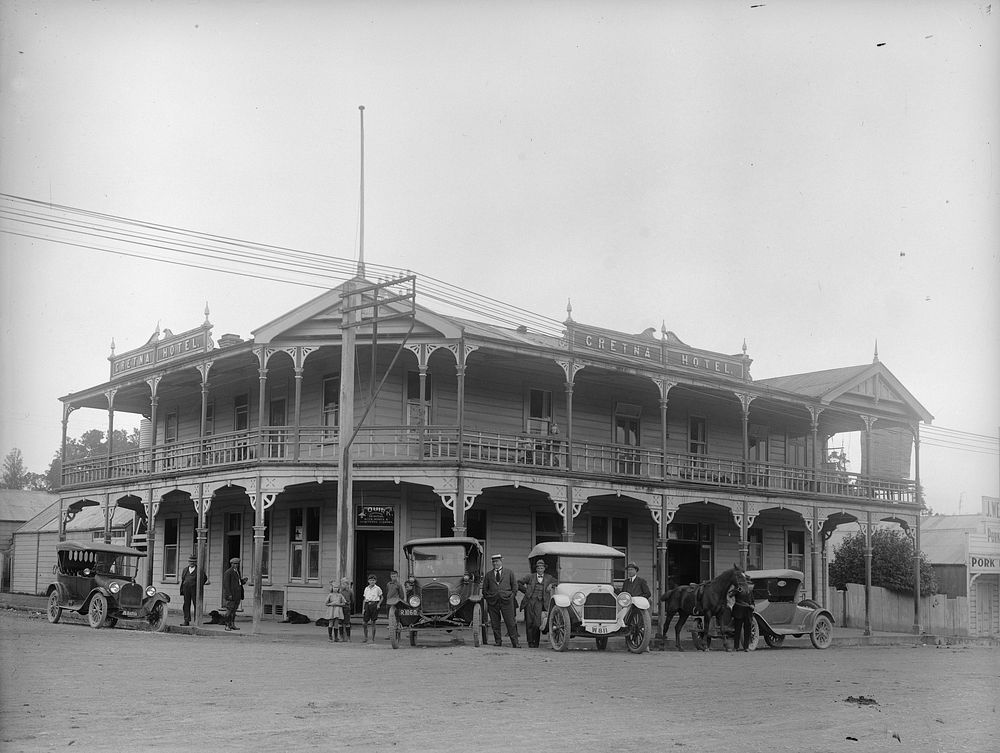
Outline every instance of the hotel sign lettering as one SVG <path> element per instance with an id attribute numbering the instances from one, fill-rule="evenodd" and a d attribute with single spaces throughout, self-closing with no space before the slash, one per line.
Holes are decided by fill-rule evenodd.
<path id="1" fill-rule="evenodd" d="M 203 327 L 175 335 L 166 330 L 167 335 L 157 341 L 152 340 L 141 348 L 116 356 L 110 357 L 112 379 L 151 367 L 173 361 L 192 354 L 210 352 L 213 348 L 210 327 Z"/>
<path id="2" fill-rule="evenodd" d="M 572 329 L 573 347 L 636 360 L 649 361 L 669 366 L 708 372 L 736 378 L 744 378 L 744 363 L 737 357 L 728 357 L 700 351 L 688 351 L 669 346 L 665 351 L 662 343 L 603 330 L 584 328 L 577 325 Z"/>
<path id="3" fill-rule="evenodd" d="M 592 350 L 644 360 L 649 360 L 659 363 L 662 358 L 662 350 L 659 344 L 651 343 L 607 333 L 599 333 L 584 331 L 576 331 L 574 344 Z"/>
<path id="4" fill-rule="evenodd" d="M 706 371 L 732 377 L 743 378 L 744 374 L 743 364 L 738 361 L 707 355 L 703 353 L 694 354 L 688 352 L 669 350 L 666 363 L 671 366 L 678 366 Z"/>
<path id="5" fill-rule="evenodd" d="M 394 528 L 394 507 L 390 506 L 382 506 L 362 505 L 357 508 L 356 525 L 360 527 Z"/>

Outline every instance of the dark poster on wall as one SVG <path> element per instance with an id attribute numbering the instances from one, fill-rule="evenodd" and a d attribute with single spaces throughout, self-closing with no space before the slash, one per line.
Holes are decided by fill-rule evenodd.
<path id="1" fill-rule="evenodd" d="M 394 528 L 394 507 L 390 506 L 366 505 L 361 505 L 356 510 L 356 526 L 360 527 L 375 528 L 385 528 L 390 529 Z"/>

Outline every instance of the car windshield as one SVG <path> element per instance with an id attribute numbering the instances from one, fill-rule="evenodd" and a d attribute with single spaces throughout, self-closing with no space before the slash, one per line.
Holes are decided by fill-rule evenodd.
<path id="1" fill-rule="evenodd" d="M 446 545 L 442 546 L 415 546 L 410 549 L 410 557 L 412 564 L 412 576 L 417 577 L 438 577 L 460 575 L 464 575 L 466 571 L 466 551 L 464 546 L 456 545 Z"/>
<path id="2" fill-rule="evenodd" d="M 123 555 L 116 556 L 109 553 L 98 553 L 94 569 L 101 573 L 131 577 L 135 572 L 138 559 L 134 557 Z"/>
<path id="3" fill-rule="evenodd" d="M 798 580 L 784 578 L 768 578 L 753 581 L 753 593 L 756 600 L 766 599 L 773 602 L 791 602 L 795 600 L 800 585 Z"/>
<path id="4" fill-rule="evenodd" d="M 613 558 L 561 556 L 559 560 L 557 579 L 562 582 L 611 584 L 613 575 Z"/>

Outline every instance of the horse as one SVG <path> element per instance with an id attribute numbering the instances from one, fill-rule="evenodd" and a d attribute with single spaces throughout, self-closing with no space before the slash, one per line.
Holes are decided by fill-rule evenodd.
<path id="1" fill-rule="evenodd" d="M 668 591 L 660 598 L 665 604 L 665 615 L 661 637 L 666 638 L 667 629 L 675 614 L 679 616 L 675 628 L 675 645 L 678 651 L 683 651 L 680 638 L 681 629 L 689 616 L 694 615 L 702 616 L 704 620 L 704 629 L 707 634 L 710 621 L 714 617 L 718 620 L 722 631 L 725 650 L 730 651 L 726 630 L 729 621 L 724 619 L 724 609 L 727 605 L 727 595 L 731 588 L 742 589 L 749 592 L 749 584 L 744 571 L 736 564 L 710 581 L 678 587 Z M 696 639 L 696 648 L 703 649 L 700 639 Z"/>

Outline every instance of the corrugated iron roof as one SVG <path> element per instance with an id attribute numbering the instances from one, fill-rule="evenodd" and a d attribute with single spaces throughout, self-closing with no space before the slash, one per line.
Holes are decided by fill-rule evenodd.
<path id="1" fill-rule="evenodd" d="M 36 491 L 5 489 L 0 489 L 0 521 L 25 522 L 33 518 L 58 499 L 57 495 L 44 491 Z"/>

